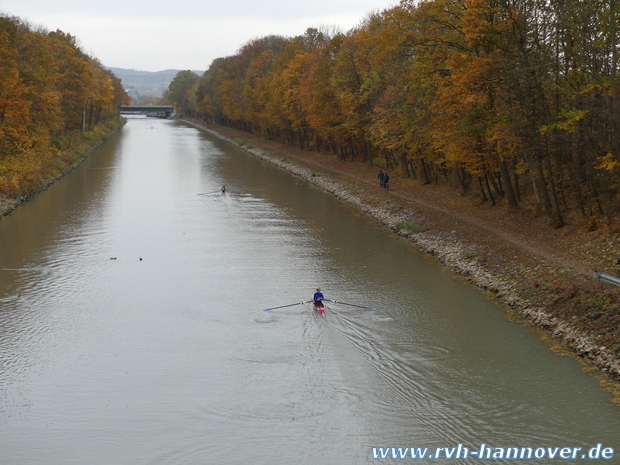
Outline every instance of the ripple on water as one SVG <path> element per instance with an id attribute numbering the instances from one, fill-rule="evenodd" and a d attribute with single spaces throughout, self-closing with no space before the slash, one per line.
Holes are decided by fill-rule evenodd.
<path id="1" fill-rule="evenodd" d="M 265 312 L 263 314 L 257 317 L 254 321 L 257 323 L 273 323 L 278 321 L 278 320 L 277 316 L 271 313 Z"/>

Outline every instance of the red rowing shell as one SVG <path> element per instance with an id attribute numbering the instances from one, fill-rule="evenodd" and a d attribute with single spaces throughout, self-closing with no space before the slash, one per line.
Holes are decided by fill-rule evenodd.
<path id="1" fill-rule="evenodd" d="M 316 304 L 315 302 L 315 308 L 319 314 L 320 314 L 324 317 L 326 316 L 324 303 L 323 305 L 322 301 L 320 304 Z"/>

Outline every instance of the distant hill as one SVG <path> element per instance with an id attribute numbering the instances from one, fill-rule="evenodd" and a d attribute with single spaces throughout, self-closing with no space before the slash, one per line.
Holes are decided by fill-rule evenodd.
<path id="1" fill-rule="evenodd" d="M 109 70 L 121 80 L 124 88 L 129 93 L 131 97 L 136 99 L 142 96 L 162 96 L 167 89 L 170 83 L 180 70 L 171 69 L 155 72 L 143 71 L 131 69 L 115 68 L 108 68 Z M 205 71 L 192 70 L 200 76 Z"/>

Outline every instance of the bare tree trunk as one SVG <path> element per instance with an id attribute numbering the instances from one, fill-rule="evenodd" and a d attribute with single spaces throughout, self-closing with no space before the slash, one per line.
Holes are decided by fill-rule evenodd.
<path id="1" fill-rule="evenodd" d="M 553 178 L 553 172 L 549 152 L 547 149 L 545 156 L 545 160 L 547 169 L 549 176 L 549 183 L 551 191 L 551 197 L 554 215 L 553 214 L 554 227 L 559 228 L 565 225 L 563 219 L 561 212 L 557 194 L 557 190 L 555 186 L 555 182 Z"/>
<path id="2" fill-rule="evenodd" d="M 485 192 L 482 181 L 482 178 L 478 177 L 478 180 L 480 192 L 484 203 L 488 201 L 488 199 Z"/>
<path id="3" fill-rule="evenodd" d="M 461 194 L 464 195 L 466 194 L 466 187 L 465 172 L 463 168 L 458 167 L 456 170 L 457 177 L 460 183 L 461 189 Z"/>
<path id="4" fill-rule="evenodd" d="M 508 205 L 508 210 L 513 211 L 517 206 L 517 202 L 516 198 L 510 177 L 508 168 L 506 164 L 505 160 L 498 156 L 498 161 L 502 182 Z"/>
<path id="5" fill-rule="evenodd" d="M 491 203 L 494 206 L 496 206 L 496 201 L 494 196 L 493 195 L 491 188 L 489 184 L 489 176 L 487 175 L 485 175 L 484 179 Z"/>
<path id="6" fill-rule="evenodd" d="M 541 163 L 536 159 L 536 165 L 538 177 L 543 198 L 543 205 L 547 214 L 549 218 L 552 218 L 551 203 L 546 185 L 546 181 Z"/>
<path id="7" fill-rule="evenodd" d="M 427 165 L 424 160 L 425 159 L 420 158 L 419 160 L 421 164 L 422 168 L 422 171 L 424 180 L 424 184 L 429 184 L 430 182 L 430 173 L 428 169 L 427 170 Z"/>

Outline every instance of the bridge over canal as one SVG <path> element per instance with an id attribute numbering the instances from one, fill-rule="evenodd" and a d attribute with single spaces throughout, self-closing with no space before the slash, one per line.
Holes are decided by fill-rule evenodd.
<path id="1" fill-rule="evenodd" d="M 168 118 L 175 112 L 173 106 L 165 105 L 154 106 L 152 105 L 147 106 L 135 105 L 130 106 L 121 106 L 121 114 L 132 115 L 144 115 L 153 117 Z"/>

